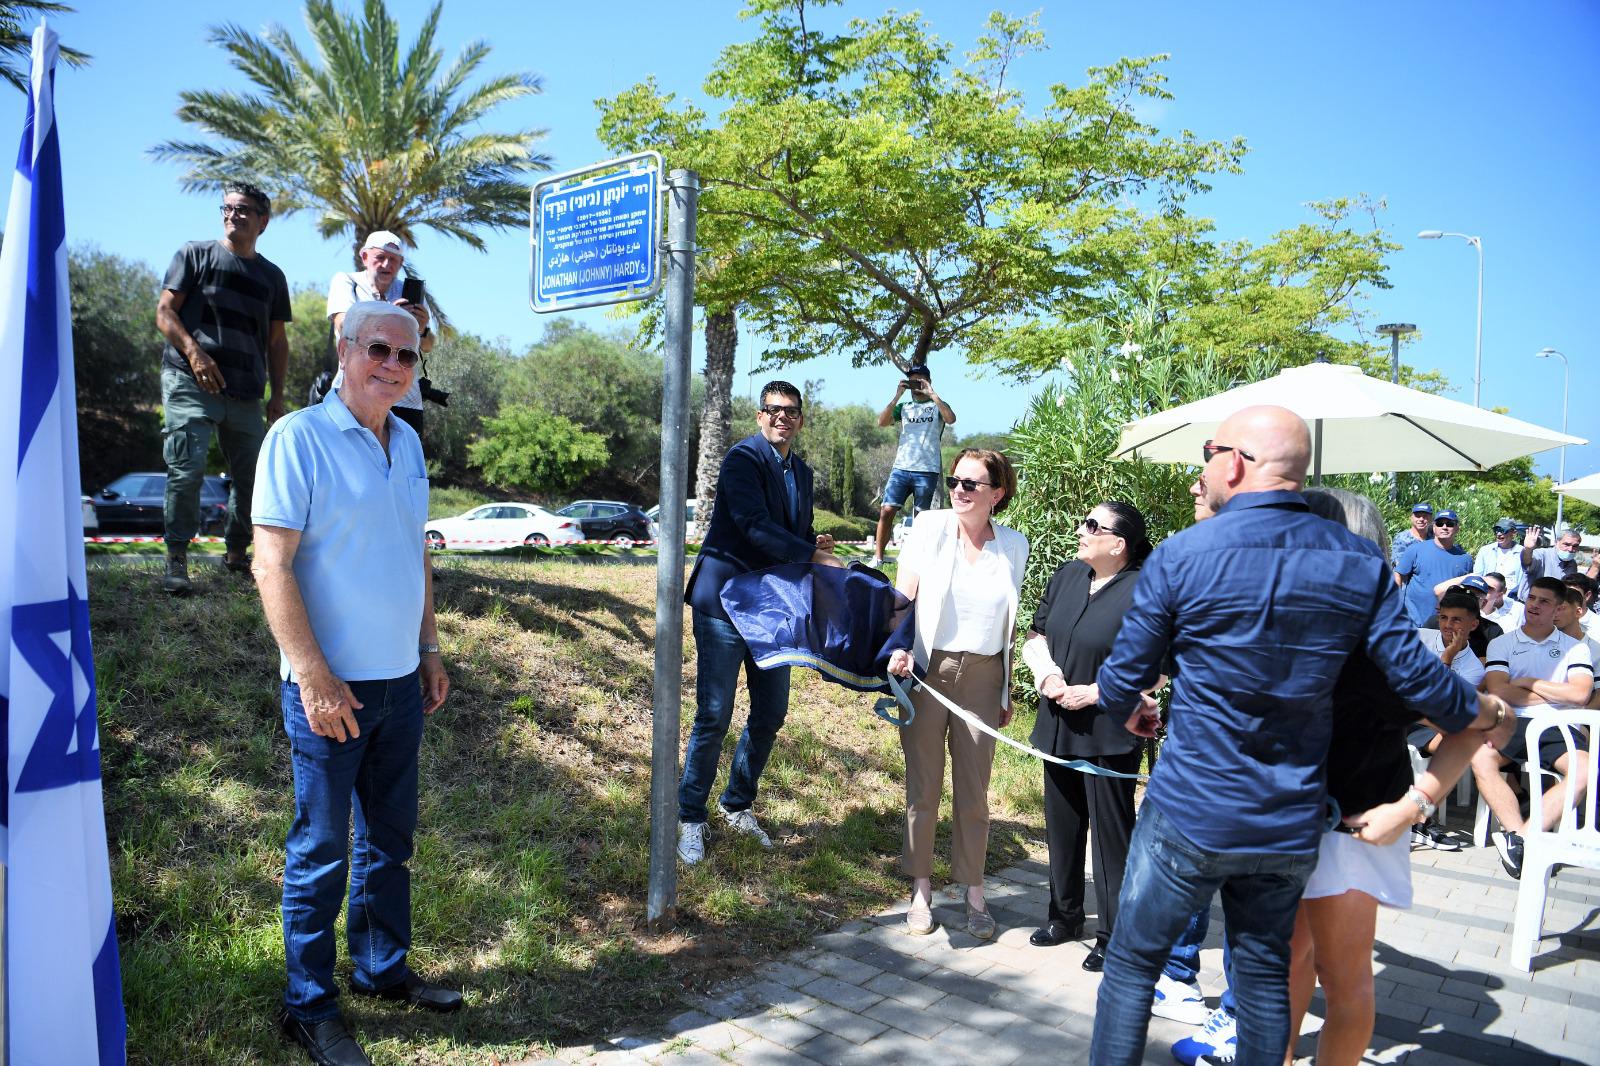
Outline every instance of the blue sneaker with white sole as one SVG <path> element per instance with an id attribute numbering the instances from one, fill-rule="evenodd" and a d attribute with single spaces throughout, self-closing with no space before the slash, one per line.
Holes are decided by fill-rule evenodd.
<path id="1" fill-rule="evenodd" d="M 1236 1021 L 1231 1013 L 1220 1007 L 1213 1011 L 1202 1026 L 1194 1033 L 1174 1043 L 1171 1049 L 1174 1059 L 1183 1066 L 1196 1066 L 1203 1058 L 1211 1063 L 1232 1062 L 1236 1047 Z"/>

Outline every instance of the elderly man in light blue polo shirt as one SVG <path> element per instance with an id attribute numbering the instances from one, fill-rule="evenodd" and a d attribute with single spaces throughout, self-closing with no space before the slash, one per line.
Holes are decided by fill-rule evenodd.
<path id="1" fill-rule="evenodd" d="M 322 403 L 279 419 L 262 444 L 253 500 L 256 548 L 254 568 L 268 622 L 280 648 L 284 723 L 292 751 L 296 807 L 287 842 L 282 911 L 288 980 L 280 1026 L 319 1063 L 356 1066 L 370 1062 L 340 1014 L 334 977 L 336 919 L 349 881 L 347 937 L 355 991 L 442 1012 L 461 1007 L 461 994 L 424 981 L 406 965 L 411 936 L 409 870 L 418 806 L 418 755 L 425 717 L 441 707 L 450 686 L 439 652 L 432 600 L 431 565 L 423 541 L 429 488 L 419 437 L 390 411 L 411 385 L 418 357 L 418 327 L 412 315 L 388 303 L 358 303 L 344 316 L 337 350 L 344 383 Z M 348 861 L 352 806 L 355 819 L 354 863 Z"/>

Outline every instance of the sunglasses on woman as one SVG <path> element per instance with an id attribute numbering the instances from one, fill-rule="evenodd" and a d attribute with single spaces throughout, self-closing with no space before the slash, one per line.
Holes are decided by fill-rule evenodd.
<path id="1" fill-rule="evenodd" d="M 1118 530 L 1108 525 L 1103 525 L 1094 518 L 1086 516 L 1080 523 L 1080 528 L 1091 535 L 1108 535 L 1123 536 Z"/>
<path id="2" fill-rule="evenodd" d="M 369 342 L 366 348 L 366 353 L 369 359 L 380 364 L 385 363 L 392 354 L 399 365 L 406 368 L 414 367 L 420 357 L 418 351 L 407 348 L 395 348 L 387 343 L 379 341 Z"/>
<path id="3" fill-rule="evenodd" d="M 965 491 L 970 493 L 975 491 L 979 487 L 996 487 L 989 483 L 968 478 L 961 478 L 953 476 L 945 476 L 944 481 L 947 489 L 952 490 L 959 486 Z"/>

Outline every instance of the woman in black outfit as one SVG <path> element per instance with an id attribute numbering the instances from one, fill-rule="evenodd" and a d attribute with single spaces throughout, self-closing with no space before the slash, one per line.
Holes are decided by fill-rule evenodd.
<path id="1" fill-rule="evenodd" d="M 1125 715 L 1108 716 L 1099 709 L 1096 673 L 1110 651 L 1132 597 L 1139 566 L 1151 551 L 1143 515 L 1127 502 L 1107 501 L 1094 507 L 1079 526 L 1076 558 L 1062 565 L 1052 577 L 1034 618 L 1023 652 L 1042 698 L 1030 743 L 1041 751 L 1063 758 L 1082 759 L 1121 773 L 1138 771 L 1142 741 L 1124 728 Z M 1035 946 L 1052 946 L 1081 936 L 1084 928 L 1084 861 L 1091 821 L 1094 825 L 1092 861 L 1099 919 L 1095 945 L 1082 966 L 1098 972 L 1112 931 L 1135 816 L 1133 779 L 1091 775 L 1048 762 L 1042 763 L 1050 876 L 1048 919 L 1029 939 Z"/>

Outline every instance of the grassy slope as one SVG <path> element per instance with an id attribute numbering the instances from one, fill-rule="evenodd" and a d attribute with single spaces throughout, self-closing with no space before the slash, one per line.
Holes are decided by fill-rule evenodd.
<path id="1" fill-rule="evenodd" d="M 644 567 L 455 558 L 441 561 L 437 584 L 442 637 L 455 688 L 423 743 L 422 822 L 414 867 L 415 965 L 468 991 L 468 1010 L 442 1019 L 349 997 L 344 1007 L 378 1063 L 488 1063 L 492 1052 L 513 1060 L 540 1045 L 596 1037 L 672 1006 L 681 993 L 737 972 L 841 919 L 880 909 L 904 890 L 898 873 L 902 762 L 893 728 L 870 716 L 870 700 L 796 671 L 791 713 L 765 777 L 760 812 L 779 846 L 773 853 L 718 835 L 705 865 L 681 872 L 679 929 L 661 938 L 644 934 L 655 570 Z M 118 566 L 93 571 L 92 600 L 108 818 L 133 1063 L 288 1063 L 302 1061 L 277 1039 L 270 1024 L 283 983 L 278 901 L 292 790 L 276 684 L 276 655 L 249 581 L 206 569 L 194 598 L 173 602 L 156 591 L 153 567 Z M 1041 835 L 1037 765 L 1002 748 L 996 769 L 992 869 L 1016 859 Z M 685 731 L 693 712 L 692 647 L 684 689 Z M 1011 732 L 1026 735 L 1026 711 Z"/>

